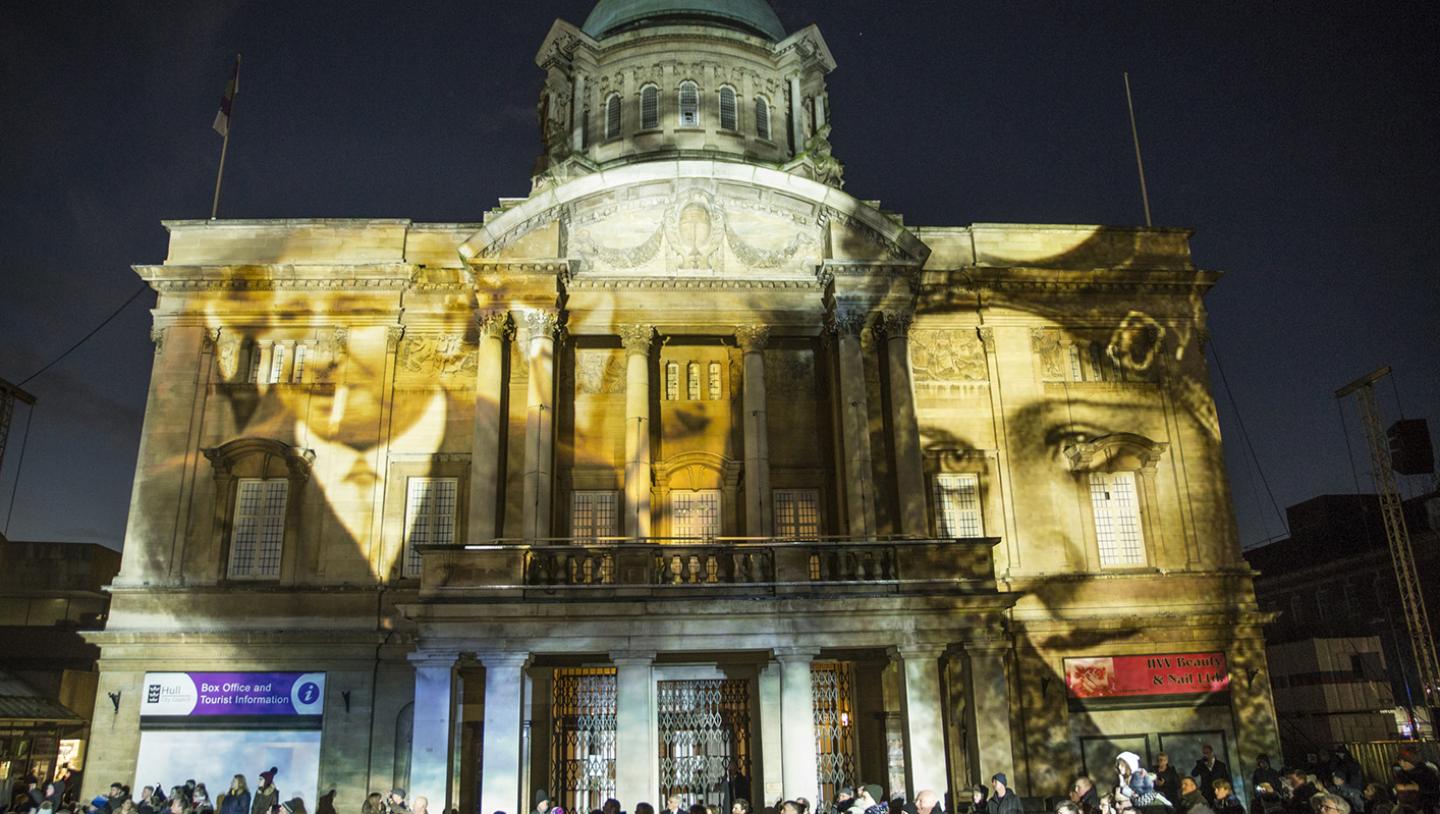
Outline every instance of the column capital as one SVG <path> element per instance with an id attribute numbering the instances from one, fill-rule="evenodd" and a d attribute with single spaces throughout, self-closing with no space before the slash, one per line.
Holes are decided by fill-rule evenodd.
<path id="1" fill-rule="evenodd" d="M 417 668 L 454 668 L 458 663 L 460 654 L 456 651 L 436 650 L 417 650 L 407 655 L 408 661 Z"/>
<path id="2" fill-rule="evenodd" d="M 618 666 L 625 664 L 634 664 L 649 665 L 653 663 L 657 654 L 655 651 L 617 651 L 610 653 L 610 661 Z"/>
<path id="3" fill-rule="evenodd" d="M 910 643 L 895 646 L 889 649 L 890 655 L 901 660 L 936 659 L 944 655 L 948 648 L 946 643 Z"/>
<path id="4" fill-rule="evenodd" d="M 741 348 L 744 353 L 758 353 L 763 351 L 769 340 L 771 330 L 770 326 L 761 324 L 735 326 L 735 336 Z"/>
<path id="5" fill-rule="evenodd" d="M 543 309 L 525 308 L 516 312 L 520 329 L 524 337 L 527 341 L 539 338 L 554 338 L 560 327 L 560 312 L 556 309 Z"/>
<path id="6" fill-rule="evenodd" d="M 480 338 L 495 338 L 502 339 L 506 338 L 511 329 L 509 314 L 505 311 L 491 311 L 478 314 L 476 318 L 476 325 Z"/>
<path id="7" fill-rule="evenodd" d="M 830 316 L 827 326 L 828 330 L 842 336 L 859 337 L 866 326 L 868 314 L 865 310 L 854 306 L 837 306 Z"/>
<path id="8" fill-rule="evenodd" d="M 883 312 L 877 321 L 876 328 L 887 339 L 904 339 L 908 337 L 908 332 L 915 316 L 910 312 Z"/>
<path id="9" fill-rule="evenodd" d="M 792 663 L 810 663 L 820 654 L 820 649 L 816 647 L 787 646 L 774 648 L 775 659 L 783 664 Z"/>
<path id="10" fill-rule="evenodd" d="M 387 353 L 394 353 L 397 349 L 401 340 L 404 336 L 406 331 L 406 327 L 402 325 L 393 325 L 386 328 L 386 349 Z"/>
<path id="11" fill-rule="evenodd" d="M 619 326 L 617 332 L 628 355 L 649 356 L 655 332 L 654 326 L 646 324 L 628 324 Z"/>
<path id="12" fill-rule="evenodd" d="M 481 651 L 475 653 L 476 658 L 487 670 L 494 669 L 519 668 L 525 667 L 530 658 L 530 653 L 521 651 Z"/>

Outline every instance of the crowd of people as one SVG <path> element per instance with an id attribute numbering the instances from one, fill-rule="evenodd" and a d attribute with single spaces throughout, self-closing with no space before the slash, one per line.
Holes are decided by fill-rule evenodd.
<path id="1" fill-rule="evenodd" d="M 997 772 L 986 785 L 967 790 L 963 800 L 924 789 L 907 801 L 903 795 L 886 795 L 878 783 L 838 789 L 833 802 L 814 807 L 805 797 L 776 800 L 763 814 L 948 814 L 1128 814 L 1440 814 L 1440 770 L 1411 747 L 1400 750 L 1388 783 L 1366 782 L 1359 762 L 1342 747 L 1334 751 L 1325 765 L 1314 770 L 1273 766 L 1266 754 L 1259 755 L 1250 777 L 1248 810 L 1234 786 L 1232 772 L 1208 744 L 1202 747 L 1202 756 L 1184 776 L 1163 753 L 1148 767 L 1135 752 L 1123 752 L 1116 757 L 1113 777 L 1079 776 L 1065 798 L 1047 802 L 1041 810 L 1014 791 L 1006 774 Z M 244 775 L 236 774 L 226 790 L 213 796 L 204 783 L 192 780 L 167 788 L 160 784 L 143 787 L 137 795 L 124 783 L 112 783 L 107 794 L 79 802 L 68 771 L 63 768 L 45 783 L 30 777 L 18 784 L 3 814 L 310 814 L 302 794 L 280 794 L 276 767 L 259 773 L 253 790 Z M 408 800 L 404 789 L 369 793 L 358 814 L 429 814 L 430 803 L 423 795 Z M 659 813 L 648 801 L 635 803 L 631 814 L 726 814 L 723 809 L 701 803 L 685 806 L 680 796 L 670 796 Z M 540 789 L 528 814 L 626 814 L 620 801 L 611 799 L 591 812 L 567 812 Z M 728 814 L 762 814 L 731 790 Z M 314 814 L 337 814 L 334 789 L 317 799 Z"/>

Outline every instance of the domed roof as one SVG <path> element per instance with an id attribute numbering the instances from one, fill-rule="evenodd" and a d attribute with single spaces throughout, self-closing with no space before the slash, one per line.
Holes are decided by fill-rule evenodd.
<path id="1" fill-rule="evenodd" d="M 776 41 L 783 40 L 787 33 L 767 0 L 600 0 L 581 27 L 588 36 L 598 39 L 625 27 L 630 27 L 650 21 L 661 22 L 667 19 L 699 18 L 722 23 Z"/>

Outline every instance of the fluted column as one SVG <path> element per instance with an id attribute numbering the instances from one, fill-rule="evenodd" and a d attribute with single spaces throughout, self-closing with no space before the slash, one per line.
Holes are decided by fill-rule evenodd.
<path id="1" fill-rule="evenodd" d="M 618 746 L 616 761 L 616 794 L 618 799 L 629 801 L 652 800 L 659 781 L 655 776 L 657 747 L 653 722 L 652 705 L 654 652 L 612 654 L 612 660 L 616 667 L 616 738 Z"/>
<path id="2" fill-rule="evenodd" d="M 482 759 L 481 812 L 522 812 L 528 809 L 528 801 L 522 799 L 521 772 L 521 759 L 523 748 L 523 674 L 528 654 L 512 652 L 477 653 L 485 669 L 484 716 L 482 743 Z"/>
<path id="3" fill-rule="evenodd" d="M 410 779 L 410 796 L 426 796 L 435 808 L 442 811 L 451 806 L 451 761 L 452 737 L 456 729 L 455 711 L 459 682 L 456 672 L 458 653 L 420 651 L 409 655 L 415 671 L 415 683 L 413 705 L 413 734 Z"/>
<path id="4" fill-rule="evenodd" d="M 746 534 L 753 537 L 764 537 L 773 535 L 772 507 L 770 497 L 770 468 L 768 450 L 768 423 L 767 419 L 764 350 L 770 331 L 768 325 L 737 326 L 735 334 L 743 353 L 743 419 Z"/>
<path id="5" fill-rule="evenodd" d="M 559 311 L 544 309 L 528 309 L 518 312 L 529 372 L 527 400 L 525 454 L 523 482 L 523 536 L 527 539 L 549 538 L 551 529 L 551 505 L 553 489 L 554 373 L 555 339 L 559 326 Z"/>
<path id="6" fill-rule="evenodd" d="M 912 319 L 911 314 L 891 313 L 885 315 L 883 324 L 888 365 L 888 376 L 895 457 L 895 468 L 899 510 L 899 531 L 903 534 L 928 537 L 929 529 L 923 463 L 908 349 L 908 332 Z"/>
<path id="7" fill-rule="evenodd" d="M 509 315 L 504 311 L 482 314 L 477 321 L 479 340 L 476 377 L 476 390 L 472 436 L 468 537 L 471 542 L 486 542 L 497 537 L 497 514 L 503 477 L 500 456 L 500 445 L 502 426 L 504 339 L 510 328 Z"/>
<path id="8" fill-rule="evenodd" d="M 625 475 L 624 483 L 625 495 L 624 534 L 628 537 L 649 537 L 651 533 L 651 503 L 652 471 L 650 433 L 650 352 L 654 331 L 651 325 L 624 325 L 618 330 L 626 352 Z"/>
<path id="9" fill-rule="evenodd" d="M 849 534 L 853 537 L 873 537 L 875 530 L 875 497 L 869 428 L 869 415 L 860 335 L 865 323 L 865 313 L 842 308 L 835 314 L 832 325 L 836 334 L 841 400 L 841 425 L 845 470 L 843 479 Z"/>
<path id="10" fill-rule="evenodd" d="M 900 676 L 903 689 L 903 718 L 905 734 L 907 785 L 913 794 L 925 789 L 932 789 L 942 801 L 948 789 L 948 779 L 940 685 L 941 676 L 939 660 L 945 649 L 943 645 L 917 645 L 898 646 L 892 654 L 899 659 Z"/>
<path id="11" fill-rule="evenodd" d="M 792 799 L 800 797 L 815 801 L 818 792 L 817 755 L 814 722 L 814 700 L 811 670 L 813 659 L 820 652 L 816 649 L 798 648 L 782 648 L 776 650 L 776 657 L 781 665 L 782 772 L 785 795 Z"/>

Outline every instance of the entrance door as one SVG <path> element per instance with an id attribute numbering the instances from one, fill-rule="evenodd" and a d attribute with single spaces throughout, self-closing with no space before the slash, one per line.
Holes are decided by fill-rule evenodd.
<path id="1" fill-rule="evenodd" d="M 657 681 L 657 705 L 659 733 L 661 801 L 675 794 L 687 805 L 700 802 L 728 811 L 735 798 L 749 798 L 751 738 L 749 681 L 744 680 L 720 679 Z"/>
<path id="2" fill-rule="evenodd" d="M 720 508 L 721 504 L 721 490 L 671 490 L 670 495 L 671 537 L 684 537 L 713 538 L 721 534 Z"/>
<path id="3" fill-rule="evenodd" d="M 586 812 L 601 808 L 604 802 L 615 795 L 617 681 L 615 668 L 562 668 L 555 670 L 552 687 L 551 791 L 553 801 L 568 812 Z"/>

